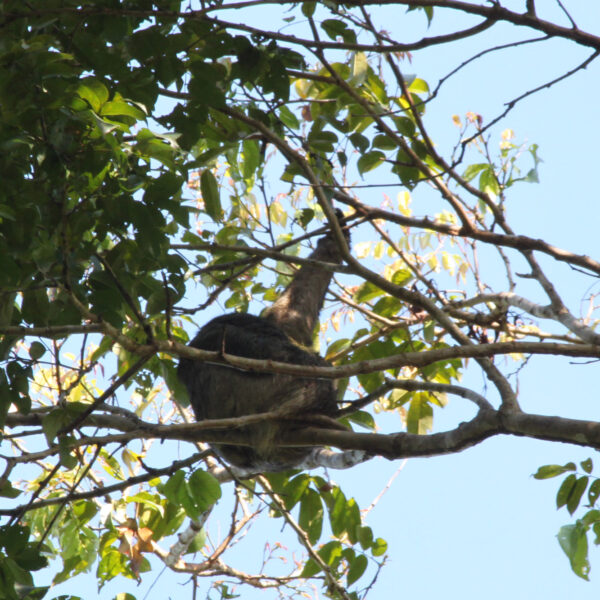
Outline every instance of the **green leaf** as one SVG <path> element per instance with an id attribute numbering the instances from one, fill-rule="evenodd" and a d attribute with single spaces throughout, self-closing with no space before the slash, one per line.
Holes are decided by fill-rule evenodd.
<path id="1" fill-rule="evenodd" d="M 13 208 L 9 206 L 4 204 L 0 204 L 0 220 L 5 219 L 12 221 L 17 221 L 17 215 Z"/>
<path id="2" fill-rule="evenodd" d="M 171 169 L 175 169 L 175 155 L 177 154 L 178 148 L 174 141 L 172 136 L 165 134 L 163 135 L 155 133 L 146 128 L 138 130 L 136 137 L 137 144 L 136 149 L 145 159 L 154 159 Z"/>
<path id="3" fill-rule="evenodd" d="M 360 544 L 362 548 L 366 550 L 372 546 L 373 542 L 373 534 L 372 529 L 368 526 L 360 526 L 357 531 L 357 537 Z"/>
<path id="4" fill-rule="evenodd" d="M 320 24 L 321 28 L 326 32 L 329 38 L 335 41 L 340 37 L 346 42 L 354 42 L 356 38 L 355 32 L 348 28 L 348 24 L 342 20 L 336 19 L 325 19 Z"/>
<path id="5" fill-rule="evenodd" d="M 564 473 L 568 471 L 572 471 L 576 469 L 575 464 L 573 463 L 569 463 L 563 466 L 559 465 L 546 465 L 539 467 L 537 472 L 532 476 L 535 478 L 540 480 L 555 477 Z"/>
<path id="6" fill-rule="evenodd" d="M 589 576 L 590 566 L 588 560 L 588 549 L 587 532 L 585 528 L 578 524 L 574 524 L 561 527 L 558 534 L 558 540 L 561 547 L 569 559 L 573 572 L 580 577 L 589 581 Z"/>
<path id="7" fill-rule="evenodd" d="M 569 497 L 575 485 L 577 480 L 576 475 L 572 474 L 564 479 L 557 493 L 556 500 L 557 508 L 561 508 L 567 504 Z"/>
<path id="8" fill-rule="evenodd" d="M 355 52 L 353 57 L 352 64 L 352 84 L 356 86 L 362 85 L 365 81 L 367 77 L 368 71 L 368 61 L 366 55 L 362 52 Z"/>
<path id="9" fill-rule="evenodd" d="M 345 521 L 344 526 L 351 544 L 354 544 L 358 541 L 357 534 L 358 529 L 361 525 L 361 519 L 360 510 L 356 501 L 354 498 L 350 498 L 346 503 L 345 512 Z"/>
<path id="10" fill-rule="evenodd" d="M 335 144 L 338 142 L 338 137 L 333 131 L 325 131 L 314 127 L 308 135 L 308 142 L 311 148 L 315 150 L 328 153 L 333 152 Z"/>
<path id="11" fill-rule="evenodd" d="M 89 500 L 78 500 L 72 504 L 73 513 L 77 516 L 79 523 L 82 524 L 89 522 L 97 513 L 99 509 L 97 505 L 93 501 Z"/>
<path id="12" fill-rule="evenodd" d="M 394 117 L 393 120 L 397 130 L 399 134 L 409 137 L 413 137 L 415 133 L 415 125 L 414 121 L 407 117 Z"/>
<path id="13" fill-rule="evenodd" d="M 574 485 L 567 502 L 567 508 L 570 514 L 573 514 L 578 507 L 581 499 L 588 485 L 589 477 L 585 476 L 577 479 L 576 484 Z"/>
<path id="14" fill-rule="evenodd" d="M 44 586 L 40 587 L 36 586 L 21 586 L 18 584 L 15 585 L 15 589 L 19 595 L 19 600 L 41 600 L 45 597 L 47 593 L 51 586 Z"/>
<path id="15" fill-rule="evenodd" d="M 32 360 L 37 360 L 43 356 L 46 351 L 46 347 L 41 343 L 37 341 L 33 341 L 29 349 L 29 354 Z"/>
<path id="16" fill-rule="evenodd" d="M 385 160 L 385 156 L 382 152 L 378 151 L 372 151 L 363 155 L 359 158 L 357 162 L 357 166 L 358 170 L 361 175 L 365 173 L 374 169 L 382 164 Z"/>
<path id="17" fill-rule="evenodd" d="M 348 416 L 348 420 L 361 426 L 368 430 L 375 431 L 376 427 L 375 421 L 372 415 L 365 411 L 358 411 L 353 413 Z"/>
<path id="18" fill-rule="evenodd" d="M 422 79 L 418 78 L 414 78 L 410 84 L 408 88 L 410 92 L 415 93 L 429 93 L 429 88 L 427 82 Z"/>
<path id="19" fill-rule="evenodd" d="M 592 509 L 585 514 L 580 521 L 587 529 L 594 524 L 600 522 L 600 510 Z"/>
<path id="20" fill-rule="evenodd" d="M 350 135 L 349 138 L 350 141 L 357 150 L 362 154 L 368 151 L 369 145 L 369 139 L 365 136 L 360 133 L 356 132 Z"/>
<path id="21" fill-rule="evenodd" d="M 33 585 L 33 580 L 30 573 L 21 568 L 13 558 L 7 558 L 4 558 L 2 568 L 10 573 L 11 578 L 15 583 L 14 587 L 18 590 L 20 586 L 28 587 Z"/>
<path id="22" fill-rule="evenodd" d="M 433 421 L 433 409 L 427 400 L 427 396 L 419 393 L 414 395 L 411 401 L 407 415 L 407 430 L 409 433 L 420 434 L 424 434 L 431 430 Z"/>
<path id="23" fill-rule="evenodd" d="M 367 302 L 377 297 L 381 296 L 385 294 L 381 289 L 370 282 L 366 282 L 360 286 L 354 295 L 354 299 L 358 304 L 362 304 Z"/>
<path id="24" fill-rule="evenodd" d="M 15 498 L 21 494 L 21 491 L 13 487 L 10 481 L 4 481 L 0 486 L 0 497 Z"/>
<path id="25" fill-rule="evenodd" d="M 106 449 L 102 448 L 100 452 L 101 463 L 105 471 L 115 478 L 121 481 L 125 480 L 125 476 L 123 472 L 120 464 L 116 458 L 110 453 Z"/>
<path id="26" fill-rule="evenodd" d="M 73 469 L 78 465 L 78 461 L 76 457 L 72 454 L 70 449 L 68 445 L 73 440 L 73 436 L 62 436 L 59 440 L 59 451 L 60 461 L 63 466 L 67 469 Z"/>
<path id="27" fill-rule="evenodd" d="M 345 520 L 347 512 L 347 501 L 345 496 L 341 490 L 337 487 L 332 490 L 332 496 L 334 500 L 333 504 L 329 508 L 329 514 L 332 531 L 336 537 L 340 537 L 342 533 L 346 531 L 346 524 Z"/>
<path id="28" fill-rule="evenodd" d="M 173 504 L 182 506 L 190 518 L 196 519 L 220 498 L 221 491 L 217 480 L 209 474 L 200 470 L 196 471 L 186 480 L 184 471 L 179 470 L 172 476 L 169 479 L 164 485 L 160 486 L 160 490 Z"/>
<path id="29" fill-rule="evenodd" d="M 315 490 L 308 488 L 302 498 L 299 516 L 299 524 L 306 533 L 311 543 L 314 544 L 317 542 L 321 535 L 323 523 L 323 508 L 320 495 Z"/>
<path id="30" fill-rule="evenodd" d="M 465 170 L 463 174 L 463 178 L 468 181 L 472 180 L 482 171 L 489 168 L 489 163 L 479 163 L 477 164 L 473 164 L 468 166 Z"/>
<path id="31" fill-rule="evenodd" d="M 595 505 L 597 500 L 600 495 L 600 479 L 595 479 L 590 486 L 588 493 L 588 501 L 591 506 Z"/>
<path id="32" fill-rule="evenodd" d="M 588 458 L 580 463 L 581 466 L 584 471 L 589 474 L 592 472 L 593 468 L 593 463 L 591 458 Z"/>
<path id="33" fill-rule="evenodd" d="M 595 536 L 594 543 L 596 546 L 600 545 L 600 522 L 596 522 L 592 527 L 594 533 L 596 537 Z"/>
<path id="34" fill-rule="evenodd" d="M 224 66 L 219 63 L 193 61 L 190 67 L 192 78 L 189 84 L 189 92 L 196 103 L 201 106 L 208 106 L 221 107 L 225 105 L 225 94 L 221 85 L 221 81 L 226 74 L 226 70 Z"/>
<path id="35" fill-rule="evenodd" d="M 532 170 L 531 168 L 523 179 L 523 181 L 527 182 L 528 183 L 539 183 L 540 179 L 539 178 L 539 174 L 537 168 L 533 168 Z"/>
<path id="36" fill-rule="evenodd" d="M 108 99 L 109 93 L 105 85 L 96 79 L 90 78 L 85 80 L 85 84 L 79 86 L 76 93 L 83 99 L 87 101 L 94 112 L 99 112 L 101 107 Z"/>
<path id="37" fill-rule="evenodd" d="M 35 544 L 29 544 L 27 548 L 23 549 L 15 559 L 19 566 L 24 570 L 28 572 L 38 571 L 47 567 L 48 565 L 48 559 L 41 554 L 41 550 Z"/>
<path id="38" fill-rule="evenodd" d="M 191 474 L 188 481 L 191 494 L 200 512 L 204 512 L 217 502 L 221 496 L 221 488 L 219 483 L 215 477 L 208 472 L 198 469 Z"/>
<path id="39" fill-rule="evenodd" d="M 28 527 L 18 524 L 12 525 L 3 525 L 0 529 L 0 545 L 5 548 L 9 556 L 14 556 L 19 554 L 26 546 L 28 542 L 30 534 L 30 531 Z"/>
<path id="40" fill-rule="evenodd" d="M 123 100 L 116 100 L 105 103 L 100 112 L 100 116 L 124 116 L 129 117 L 133 120 L 143 120 L 146 116 L 143 111 Z"/>
<path id="41" fill-rule="evenodd" d="M 152 507 L 155 510 L 163 517 L 165 513 L 165 510 L 163 506 L 156 501 L 156 496 L 147 492 L 142 491 L 126 498 L 126 502 L 129 503 L 133 502 Z"/>
<path id="42" fill-rule="evenodd" d="M 260 158 L 259 145 L 257 141 L 252 139 L 246 139 L 243 143 L 243 154 L 242 173 L 245 179 L 249 179 L 253 177 L 260 163 Z"/>
<path id="43" fill-rule="evenodd" d="M 347 585 L 350 586 L 360 578 L 364 573 L 368 565 L 367 557 L 361 554 L 360 553 L 352 562 L 348 571 L 347 576 Z"/>
<path id="44" fill-rule="evenodd" d="M 30 289 L 23 292 L 23 301 L 21 309 L 21 314 L 24 320 L 33 325 L 41 326 L 46 325 L 50 306 L 48 296 L 45 289 Z"/>
<path id="45" fill-rule="evenodd" d="M 16 293 L 0 293 L 0 327 L 6 326 L 11 324 L 12 317 L 15 310 L 15 305 Z M 18 269 L 17 265 L 10 258 L 5 256 L 3 257 L 0 256 L 0 274 L 6 276 L 7 271 L 5 269 L 6 259 L 13 263 L 15 268 Z M 0 360 L 5 359 L 0 352 Z"/>
<path id="46" fill-rule="evenodd" d="M 500 193 L 500 189 L 497 177 L 492 166 L 487 164 L 487 168 L 482 170 L 479 181 L 479 189 L 483 192 L 496 196 Z"/>
<path id="47" fill-rule="evenodd" d="M 346 338 L 342 338 L 334 341 L 327 349 L 327 356 L 331 356 L 341 352 L 343 352 L 350 348 L 352 344 L 352 341 Z"/>
<path id="48" fill-rule="evenodd" d="M 391 138 L 385 134 L 377 134 L 373 139 L 372 146 L 384 150 L 395 150 L 397 147 L 397 143 Z"/>
<path id="49" fill-rule="evenodd" d="M 423 337 L 426 342 L 430 344 L 435 340 L 435 322 L 432 320 L 426 320 L 423 325 Z"/>
<path id="50" fill-rule="evenodd" d="M 281 494 L 284 501 L 285 507 L 287 510 L 291 510 L 300 500 L 310 484 L 311 478 L 305 474 L 301 474 L 289 480 Z"/>
<path id="51" fill-rule="evenodd" d="M 102 554 L 97 568 L 96 575 L 100 581 L 108 581 L 121 574 L 127 574 L 129 571 L 126 564 L 126 556 L 114 548 L 108 548 L 106 552 Z"/>
<path id="52" fill-rule="evenodd" d="M 312 577 L 321 571 L 321 566 L 313 559 L 311 558 L 305 562 L 304 567 L 301 573 L 301 577 L 306 578 L 310 578 Z"/>
<path id="53" fill-rule="evenodd" d="M 189 406 L 190 403 L 188 391 L 186 387 L 177 376 L 175 365 L 172 360 L 165 360 L 160 360 L 160 373 L 165 380 L 178 404 L 185 407 Z"/>
<path id="54" fill-rule="evenodd" d="M 434 8 L 430 6 L 420 7 L 422 6 L 410 6 L 407 8 L 407 12 L 409 12 L 415 10 L 419 10 L 424 12 L 427 18 L 428 23 L 428 27 L 430 25 L 433 18 L 434 10 Z"/>
<path id="55" fill-rule="evenodd" d="M 321 547 L 318 552 L 324 563 L 331 567 L 335 567 L 339 563 L 342 556 L 342 547 L 341 543 L 337 540 L 332 540 Z"/>
<path id="56" fill-rule="evenodd" d="M 372 546 L 371 552 L 373 556 L 379 556 L 384 555 L 387 550 L 387 542 L 381 538 L 377 538 L 374 542 Z"/>
<path id="57" fill-rule="evenodd" d="M 207 539 L 207 534 L 205 528 L 203 527 L 194 538 L 187 548 L 185 554 L 193 554 L 202 550 L 206 543 Z"/>
<path id="58" fill-rule="evenodd" d="M 178 491 L 184 486 L 185 482 L 185 472 L 180 469 L 173 474 L 167 481 L 167 482 L 160 487 L 160 491 L 172 502 L 176 504 L 178 501 Z"/>
<path id="59" fill-rule="evenodd" d="M 310 17 L 314 14 L 316 7 L 316 2 L 314 1 L 306 1 L 302 3 L 302 5 L 301 9 L 304 16 L 308 18 Z"/>
<path id="60" fill-rule="evenodd" d="M 42 418 L 42 428 L 49 444 L 52 444 L 58 431 L 70 423 L 72 420 L 64 409 L 55 409 Z"/>
<path id="61" fill-rule="evenodd" d="M 414 276 L 408 269 L 401 269 L 396 270 L 393 274 L 391 279 L 393 284 L 400 286 L 404 286 L 408 283 L 413 280 Z"/>
<path id="62" fill-rule="evenodd" d="M 297 118 L 287 106 L 284 105 L 279 108 L 279 117 L 284 124 L 285 125 L 290 128 L 296 130 L 301 126 Z"/>
<path id="63" fill-rule="evenodd" d="M 204 202 L 206 212 L 216 221 L 221 221 L 222 212 L 219 189 L 217 181 L 213 174 L 209 169 L 205 169 L 201 174 L 200 183 L 202 198 Z"/>

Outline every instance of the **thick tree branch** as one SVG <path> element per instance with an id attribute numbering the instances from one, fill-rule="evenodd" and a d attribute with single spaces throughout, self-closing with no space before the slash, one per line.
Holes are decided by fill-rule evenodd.
<path id="1" fill-rule="evenodd" d="M 285 263 L 311 266 L 332 272 L 353 273 L 353 270 L 345 265 L 324 262 L 308 258 L 304 258 L 288 255 L 281 252 L 259 248 L 234 245 L 212 244 L 173 244 L 171 247 L 178 250 L 195 250 L 215 252 L 216 251 L 237 252 L 244 253 L 250 256 L 255 256 L 265 258 L 269 258 Z M 216 266 L 223 269 L 222 264 Z"/>
<path id="2" fill-rule="evenodd" d="M 553 37 L 558 37 L 575 42 L 580 45 L 588 46 L 600 51 L 600 37 L 577 28 L 562 26 L 552 22 L 541 19 L 534 14 L 528 12 L 520 13 L 507 9 L 497 2 L 493 2 L 488 5 L 476 4 L 459 0 L 356 0 L 348 4 L 361 6 L 374 5 L 402 5 L 422 7 L 435 7 L 453 9 L 459 12 L 476 15 L 497 22 L 503 21 L 517 25 L 540 31 Z"/>
<path id="3" fill-rule="evenodd" d="M 102 328 L 99 324 L 94 323 L 92 324 L 70 325 L 61 325 L 41 327 L 5 326 L 0 326 L 0 335 L 7 335 L 21 338 L 28 337 L 41 337 L 53 339 L 61 338 L 76 334 L 102 333 Z"/>
<path id="4" fill-rule="evenodd" d="M 321 377 L 336 379 L 408 366 L 421 367 L 441 361 L 445 361 L 457 358 L 478 358 L 509 354 L 531 354 L 567 356 L 583 358 L 600 358 L 600 347 L 586 344 L 563 344 L 544 342 L 527 342 L 509 341 L 465 346 L 458 345 L 418 352 L 407 352 L 397 355 L 331 367 L 318 367 L 295 365 L 273 361 L 244 358 L 221 353 L 193 349 L 174 342 L 158 342 L 159 349 L 170 354 L 208 361 L 246 370 L 255 370 L 261 372 L 277 372 L 300 376 Z"/>
<path id="5" fill-rule="evenodd" d="M 482 408 L 472 420 L 461 424 L 453 430 L 429 435 L 420 435 L 405 433 L 386 434 L 360 433 L 335 429 L 324 429 L 311 426 L 290 432 L 282 446 L 315 446 L 328 445 L 344 450 L 363 451 L 369 455 L 379 455 L 392 459 L 420 456 L 432 456 L 457 452 L 477 444 L 492 436 L 504 434 L 568 443 L 600 449 L 600 422 L 569 419 L 560 417 L 505 411 L 499 411 Z M 291 417 L 266 413 L 231 419 L 208 420 L 197 423 L 169 425 L 157 425 L 145 422 L 142 427 L 126 433 L 102 436 L 92 436 L 69 441 L 65 444 L 68 448 L 91 445 L 105 446 L 111 443 L 121 443 L 140 438 L 147 439 L 198 441 L 247 445 L 246 437 L 232 428 L 234 420 L 237 427 L 266 420 L 287 419 Z M 36 460 L 40 452 L 23 455 L 31 461 Z M 16 461 L 17 456 L 5 459 Z"/>
<path id="6" fill-rule="evenodd" d="M 518 354 L 532 354 L 566 356 L 584 358 L 600 358 L 600 346 L 588 344 L 564 344 L 545 342 L 523 342 L 513 341 L 479 344 L 458 345 L 418 352 L 409 352 L 382 358 L 363 361 L 333 367 L 322 367 L 291 364 L 268 360 L 254 359 L 230 355 L 226 353 L 201 350 L 187 346 L 178 342 L 166 340 L 156 340 L 152 346 L 138 344 L 130 338 L 118 332 L 111 325 L 103 324 L 106 333 L 129 351 L 138 355 L 144 355 L 150 352 L 162 352 L 170 355 L 211 362 L 250 371 L 286 373 L 292 375 L 336 379 L 408 366 L 421 367 L 437 362 L 460 358 L 485 358 L 495 355 Z M 416 303 L 420 300 L 419 296 L 405 290 L 411 303 Z"/>

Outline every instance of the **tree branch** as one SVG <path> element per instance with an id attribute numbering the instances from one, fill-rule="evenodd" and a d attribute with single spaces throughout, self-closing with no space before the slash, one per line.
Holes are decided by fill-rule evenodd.
<path id="1" fill-rule="evenodd" d="M 281 446 L 332 446 L 344 450 L 363 451 L 370 455 L 379 455 L 392 459 L 420 456 L 432 456 L 453 453 L 475 445 L 492 436 L 506 434 L 574 444 L 600 449 L 600 423 L 596 422 L 517 412 L 499 411 L 482 408 L 472 420 L 461 424 L 453 430 L 429 435 L 419 435 L 399 432 L 387 435 L 318 428 L 310 426 L 289 432 Z M 165 439 L 248 445 L 246 436 L 232 428 L 233 421 L 239 427 L 264 421 L 291 418 L 271 413 L 265 413 L 232 419 L 208 420 L 190 424 L 158 425 L 144 422 L 144 426 L 126 433 L 102 436 L 92 436 L 69 441 L 61 448 L 71 448 L 96 444 L 103 446 L 116 442 L 121 443 L 136 439 Z M 37 460 L 39 453 L 31 453 L 27 455 L 28 461 Z M 310 422 L 310 414 L 305 417 Z M 104 491 L 95 494 L 100 496 Z M 10 457 L 14 461 L 18 457 Z"/>
<path id="2" fill-rule="evenodd" d="M 174 462 L 167 467 L 160 469 L 154 469 L 142 475 L 131 477 L 126 480 L 116 484 L 101 487 L 88 491 L 73 493 L 67 496 L 61 496 L 44 499 L 28 504 L 20 505 L 10 509 L 0 509 L 0 515 L 9 516 L 19 515 L 27 511 L 54 505 L 61 504 L 67 499 L 71 502 L 84 499 L 90 499 L 99 497 L 108 496 L 112 493 L 121 492 L 136 484 L 143 483 L 160 476 L 173 474 L 178 470 L 192 465 L 202 459 L 208 452 L 196 453 L 186 459 Z"/>
<path id="3" fill-rule="evenodd" d="M 460 12 L 476 15 L 498 22 L 505 21 L 518 26 L 522 26 L 543 32 L 553 37 L 558 37 L 572 41 L 580 45 L 588 46 L 600 51 L 600 37 L 591 33 L 576 28 L 566 27 L 541 19 L 535 15 L 528 12 L 518 13 L 501 6 L 497 1 L 487 5 L 475 4 L 459 0 L 358 0 L 347 4 L 364 6 L 371 5 L 405 5 L 413 7 L 435 7 L 453 9 Z"/>

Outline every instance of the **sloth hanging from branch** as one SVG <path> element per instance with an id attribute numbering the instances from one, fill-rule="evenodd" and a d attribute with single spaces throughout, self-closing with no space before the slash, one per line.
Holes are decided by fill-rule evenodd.
<path id="1" fill-rule="evenodd" d="M 266 472 L 322 465 L 343 468 L 366 459 L 365 453 L 354 451 L 335 453 L 319 448 L 280 446 L 289 432 L 302 426 L 302 416 L 323 415 L 334 418 L 337 413 L 336 386 L 333 380 L 269 373 L 251 372 L 228 366 L 184 358 L 179 362 L 178 375 L 187 389 L 197 420 L 238 417 L 281 409 L 291 418 L 284 423 L 268 421 L 242 428 L 249 445 L 211 444 L 216 453 L 242 473 Z M 231 355 L 311 366 L 329 366 L 324 359 L 312 351 L 313 336 L 333 272 L 307 263 L 301 267 L 280 297 L 260 317 L 242 313 L 228 314 L 215 318 L 202 327 L 190 344 L 193 348 L 223 352 Z M 343 261 L 334 236 L 330 233 L 321 238 L 309 258 L 315 261 L 338 264 Z M 350 235 L 344 230 L 347 242 Z M 336 211 L 339 220 L 342 211 Z"/>

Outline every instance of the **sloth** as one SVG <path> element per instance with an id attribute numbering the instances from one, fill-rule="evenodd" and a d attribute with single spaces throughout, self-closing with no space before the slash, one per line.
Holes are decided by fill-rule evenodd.
<path id="1" fill-rule="evenodd" d="M 231 465 L 247 472 L 272 472 L 294 468 L 309 456 L 313 449 L 309 447 L 279 446 L 289 432 L 306 425 L 301 416 L 322 415 L 334 418 L 337 412 L 336 386 L 333 380 L 273 373 L 252 372 L 221 364 L 182 358 L 178 367 L 178 377 L 188 390 L 191 404 L 197 420 L 238 417 L 282 409 L 286 421 L 267 421 L 240 428 L 248 445 L 210 444 L 214 451 Z M 224 314 L 205 324 L 189 344 L 193 348 L 226 353 L 230 355 L 310 366 L 328 366 L 328 362 L 311 350 L 314 332 L 333 272 L 306 263 L 296 273 L 292 281 L 277 300 L 259 316 L 242 313 Z M 333 236 L 330 232 L 320 240 L 309 258 L 318 261 L 339 264 L 343 260 Z"/>

